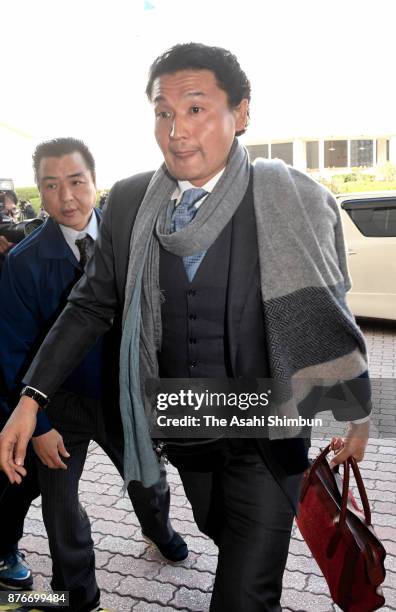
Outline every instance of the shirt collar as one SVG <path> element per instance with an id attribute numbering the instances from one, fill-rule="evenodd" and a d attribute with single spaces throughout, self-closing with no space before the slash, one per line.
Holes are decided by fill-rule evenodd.
<path id="1" fill-rule="evenodd" d="M 190 182 L 185 180 L 180 180 L 175 190 L 172 195 L 171 199 L 176 200 L 175 205 L 176 206 L 178 205 L 183 194 L 186 190 L 197 187 Z M 202 188 L 210 194 L 214 189 L 217 183 L 221 177 L 225 169 L 224 167 L 223 169 L 208 181 Z M 196 208 L 200 208 L 199 207 L 207 196 L 203 196 L 195 205 Z"/>
<path id="2" fill-rule="evenodd" d="M 93 212 L 87 225 L 83 230 L 76 230 L 73 228 L 60 224 L 58 224 L 65 238 L 68 243 L 73 242 L 74 244 L 76 239 L 84 238 L 88 234 L 95 242 L 98 235 L 98 224 L 96 216 Z"/>

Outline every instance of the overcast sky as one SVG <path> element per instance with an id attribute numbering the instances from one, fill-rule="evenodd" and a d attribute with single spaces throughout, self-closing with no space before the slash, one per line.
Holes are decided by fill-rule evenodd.
<path id="1" fill-rule="evenodd" d="M 245 0 L 137 0 L 0 0 L 1 30 L 0 70 L 2 85 L 0 108 L 0 176 L 12 176 L 18 184 L 31 184 L 30 158 L 35 142 L 64 134 L 84 138 L 97 159 L 99 186 L 109 186 L 117 179 L 158 165 L 161 159 L 153 137 L 153 114 L 144 94 L 148 67 L 157 55 L 176 42 L 196 41 L 227 47 L 236 53 L 252 84 L 251 124 L 244 141 L 296 136 L 396 134 L 395 44 L 396 0 Z"/>

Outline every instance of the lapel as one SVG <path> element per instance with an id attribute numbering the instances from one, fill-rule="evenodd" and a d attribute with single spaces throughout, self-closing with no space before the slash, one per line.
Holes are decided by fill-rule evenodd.
<path id="1" fill-rule="evenodd" d="M 240 329 L 244 308 L 258 260 L 257 233 L 253 202 L 253 181 L 252 171 L 248 187 L 245 195 L 232 220 L 232 233 L 228 290 L 227 301 L 227 331 L 230 357 L 233 375 L 236 376 L 236 358 L 240 337 Z"/>

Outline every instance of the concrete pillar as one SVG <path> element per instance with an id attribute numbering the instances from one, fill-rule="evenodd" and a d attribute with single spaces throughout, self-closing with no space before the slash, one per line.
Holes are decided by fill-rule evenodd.
<path id="1" fill-rule="evenodd" d="M 324 161 L 324 140 L 325 139 L 321 138 L 319 140 L 319 171 L 321 175 L 323 175 L 325 170 Z"/>
<path id="2" fill-rule="evenodd" d="M 303 171 L 307 171 L 306 147 L 306 143 L 301 139 L 293 139 L 293 166 L 298 169 Z"/>
<path id="3" fill-rule="evenodd" d="M 378 166 L 382 166 L 386 161 L 387 146 L 387 142 L 385 138 L 381 138 L 377 140 L 377 156 L 376 165 Z"/>
<path id="4" fill-rule="evenodd" d="M 392 136 L 389 140 L 389 161 L 395 164 L 396 164 L 396 136 Z"/>

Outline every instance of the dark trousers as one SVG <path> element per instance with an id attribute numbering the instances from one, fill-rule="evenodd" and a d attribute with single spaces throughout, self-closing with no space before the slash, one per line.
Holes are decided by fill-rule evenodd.
<path id="1" fill-rule="evenodd" d="M 112 406 L 102 407 L 100 402 L 66 392 L 59 392 L 48 406 L 48 414 L 53 425 L 63 437 L 65 445 L 71 455 L 69 459 L 62 459 L 67 465 L 67 470 L 52 470 L 43 465 L 36 457 L 36 470 L 30 470 L 30 477 L 37 471 L 42 497 L 43 520 L 47 531 L 53 566 L 53 576 L 51 585 L 54 590 L 70 590 L 70 609 L 74 612 L 83 612 L 90 609 L 99 599 L 99 590 L 96 582 L 94 550 L 89 519 L 78 498 L 78 485 L 83 469 L 90 440 L 96 441 L 110 458 L 121 475 L 123 471 L 123 434 L 119 412 Z M 154 487 L 146 488 L 136 482 L 130 484 L 128 490 L 135 512 L 146 535 L 159 544 L 166 544 L 174 534 L 169 521 L 170 494 L 165 470 L 162 467 L 160 480 Z M 22 522 L 29 506 L 25 503 L 25 513 L 21 516 Z M 8 525 L 4 523 L 4 531 L 8 530 Z"/>
<path id="2" fill-rule="evenodd" d="M 11 485 L 3 472 L 0 473 L 0 557 L 3 557 L 17 550 L 18 542 L 23 536 L 23 532 L 24 520 L 29 509 L 32 501 L 40 495 L 40 491 L 37 476 L 34 454 L 29 444 L 25 462 L 25 466 L 28 472 L 28 476 L 24 479 L 20 485 L 14 484 Z M 1 431 L 3 424 L 0 424 Z"/>
<path id="3" fill-rule="evenodd" d="M 4 473 L 0 471 L 0 557 L 3 557 L 16 550 L 18 542 L 23 537 L 23 530 L 24 520 L 32 502 L 35 498 L 39 497 L 40 493 L 35 464 L 35 458 L 30 444 L 28 447 L 25 464 L 29 476 L 23 479 L 20 485 L 15 484 L 11 485 L 8 479 Z M 9 413 L 0 406 L 0 432 L 9 418 Z"/>
<path id="4" fill-rule="evenodd" d="M 292 505 L 258 453 L 254 441 L 229 440 L 225 449 L 219 453 L 213 472 L 192 472 L 178 468 L 187 497 L 191 503 L 195 520 L 201 531 L 213 539 L 219 548 L 218 566 L 210 608 L 211 612 L 281 612 L 280 601 L 283 573 L 286 564 L 293 520 Z M 289 487 L 299 488 L 301 476 L 290 476 Z"/>

